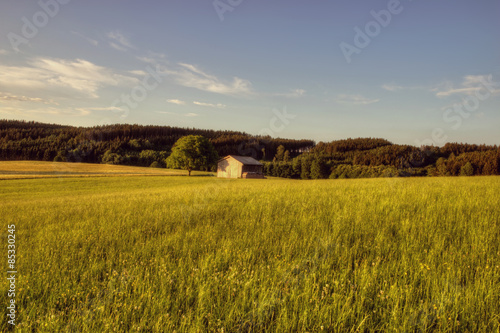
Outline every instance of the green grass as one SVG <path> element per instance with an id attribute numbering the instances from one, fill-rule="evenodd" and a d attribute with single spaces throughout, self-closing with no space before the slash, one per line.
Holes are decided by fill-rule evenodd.
<path id="1" fill-rule="evenodd" d="M 500 177 L 296 181 L 279 179 L 257 180 L 227 180 L 210 177 L 137 177 L 131 176 L 10 180 L 0 181 L 0 214 L 5 244 L 7 224 L 16 224 L 18 255 L 18 330 L 23 331 L 52 332 L 134 332 L 374 332 L 499 332 L 500 323 Z M 7 285 L 3 278 L 1 294 L 6 295 Z M 4 317 L 0 329 L 7 330 L 7 323 Z M 6 297 L 2 297 L 0 304 L 6 310 Z"/>

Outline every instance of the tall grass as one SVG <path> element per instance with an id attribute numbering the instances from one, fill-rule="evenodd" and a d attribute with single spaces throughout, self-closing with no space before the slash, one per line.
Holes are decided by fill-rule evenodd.
<path id="1" fill-rule="evenodd" d="M 134 331 L 143 332 L 322 332 L 360 332 L 375 331 L 398 332 L 498 332 L 500 325 L 500 177 L 408 179 L 380 179 L 297 181 L 276 179 L 262 180 L 227 180 L 204 177 L 173 177 L 149 177 L 12 180 L 0 182 L 0 208 L 4 236 L 7 224 L 16 224 L 18 252 L 18 328 L 24 331 L 51 332 L 63 331 L 74 332 Z M 6 294 L 7 285 L 4 280 L 1 293 Z M 0 329 L 8 329 L 5 318 Z M 6 299 L 2 298 L 1 307 L 6 309 Z"/>

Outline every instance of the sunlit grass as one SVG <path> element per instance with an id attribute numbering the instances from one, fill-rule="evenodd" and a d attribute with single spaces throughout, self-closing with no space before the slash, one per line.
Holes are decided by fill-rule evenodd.
<path id="1" fill-rule="evenodd" d="M 72 178 L 0 181 L 0 210 L 5 232 L 7 224 L 16 224 L 18 237 L 18 289 L 19 328 L 44 332 L 68 331 L 219 332 L 297 332 L 344 331 L 425 332 L 498 331 L 500 307 L 500 177 L 294 181 L 278 179 L 258 180 L 227 180 L 210 177 L 131 177 Z M 5 294 L 7 285 L 3 281 L 1 293 Z M 1 307 L 5 309 L 7 301 L 2 297 Z"/>
<path id="2" fill-rule="evenodd" d="M 151 168 L 102 164 L 77 163 L 55 162 L 25 161 L 0 161 L 0 180 L 5 179 L 23 179 L 46 178 L 86 177 L 113 176 L 148 176 L 155 175 L 159 176 L 166 175 L 187 175 L 187 171 L 159 168 Z M 207 175 L 207 172 L 200 172 L 194 171 L 192 175 Z"/>

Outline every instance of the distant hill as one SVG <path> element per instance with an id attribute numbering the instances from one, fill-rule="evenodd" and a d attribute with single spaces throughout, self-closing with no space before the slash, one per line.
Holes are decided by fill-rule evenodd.
<path id="1" fill-rule="evenodd" d="M 164 126 L 148 126 L 124 124 L 90 127 L 77 127 L 24 121 L 0 120 L 0 160 L 32 160 L 53 161 L 54 159 L 77 162 L 126 164 L 131 165 L 148 166 L 155 161 L 162 163 L 169 153 L 174 143 L 181 137 L 187 135 L 202 135 L 210 139 L 221 157 L 229 154 L 250 155 L 258 159 L 272 159 L 276 153 L 278 146 L 283 145 L 294 157 L 306 150 L 313 148 L 316 143 L 312 140 L 297 140 L 257 136 L 235 131 L 220 131 Z"/>
<path id="2" fill-rule="evenodd" d="M 232 154 L 247 156 L 251 156 L 264 162 L 264 170 L 267 175 L 280 177 L 309 179 L 322 178 L 342 178 L 410 176 L 500 175 L 500 150 L 498 146 L 476 145 L 457 143 L 449 143 L 442 147 L 399 145 L 380 138 L 356 138 L 316 143 L 312 140 L 298 140 L 258 136 L 236 131 L 221 131 L 165 126 L 149 126 L 124 124 L 90 127 L 78 127 L 22 121 L 0 120 L 0 160 L 29 160 L 101 163 L 144 166 L 164 166 L 173 145 L 180 137 L 187 135 L 203 135 L 211 141 L 220 156 Z"/>

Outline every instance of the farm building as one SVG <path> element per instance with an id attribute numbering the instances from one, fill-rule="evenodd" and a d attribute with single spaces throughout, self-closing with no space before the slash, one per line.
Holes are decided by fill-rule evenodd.
<path id="1" fill-rule="evenodd" d="M 217 177 L 228 178 L 257 178 L 264 179 L 263 170 L 263 165 L 252 157 L 240 156 L 232 155 L 228 155 L 218 161 L 217 170 Z"/>

